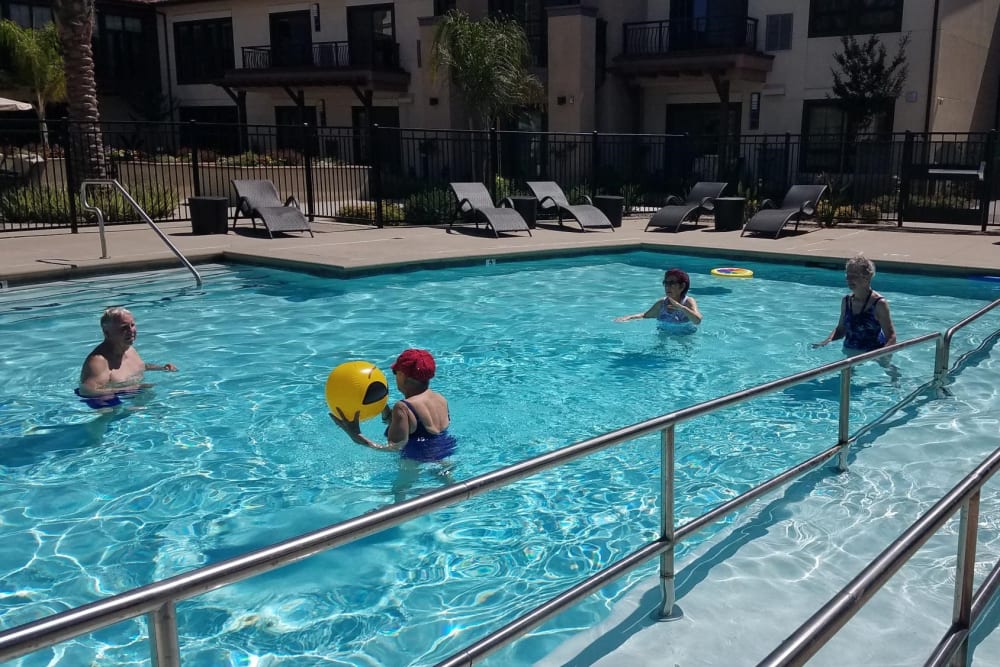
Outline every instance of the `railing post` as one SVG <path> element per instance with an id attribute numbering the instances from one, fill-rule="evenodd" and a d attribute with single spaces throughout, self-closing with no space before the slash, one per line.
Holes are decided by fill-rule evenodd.
<path id="1" fill-rule="evenodd" d="M 63 161 L 67 190 L 69 214 L 70 219 L 71 233 L 75 234 L 79 231 L 76 195 L 83 180 L 78 180 L 74 166 L 73 145 L 74 130 L 71 126 L 72 121 L 68 118 L 64 118 L 65 138 Z"/>
<path id="2" fill-rule="evenodd" d="M 908 207 L 913 157 L 913 134 L 908 129 L 905 133 L 903 151 L 900 169 L 900 175 L 897 216 L 897 226 L 902 228 L 905 214 Z"/>
<path id="3" fill-rule="evenodd" d="M 597 196 L 598 192 L 597 180 L 600 163 L 599 148 L 599 137 L 598 132 L 595 128 L 592 133 L 591 142 L 591 186 L 590 191 L 591 197 Z"/>
<path id="4" fill-rule="evenodd" d="M 945 335 L 936 340 L 934 379 L 935 385 L 939 388 L 943 387 L 947 380 L 950 351 L 950 340 Z"/>
<path id="5" fill-rule="evenodd" d="M 997 141 L 997 130 L 993 129 L 987 134 L 985 150 L 983 157 L 983 180 L 979 183 L 980 197 L 981 231 L 985 232 L 991 219 L 992 189 L 992 182 L 994 174 L 993 163 L 993 157 L 996 149 Z"/>
<path id="6" fill-rule="evenodd" d="M 792 179 L 790 178 L 791 156 L 791 134 L 786 131 L 784 142 L 783 171 L 783 176 L 782 191 L 787 191 L 791 184 Z M 800 160 L 802 150 L 801 141 L 801 137 L 800 135 L 799 152 Z M 828 198 L 830 195 L 828 192 L 827 194 Z"/>
<path id="7" fill-rule="evenodd" d="M 487 186 L 494 202 L 498 202 L 498 195 L 497 178 L 499 174 L 499 157 L 498 134 L 497 129 L 495 125 L 491 125 L 488 138 L 488 171 L 486 175 L 487 180 Z"/>
<path id="8" fill-rule="evenodd" d="M 300 135 L 302 137 L 301 152 L 303 156 L 304 164 L 304 172 L 306 203 L 306 214 L 310 222 L 314 221 L 315 215 L 314 179 L 312 159 L 312 148 L 316 136 L 315 129 L 308 123 L 304 123 L 302 131 Z"/>
<path id="9" fill-rule="evenodd" d="M 661 432 L 661 538 L 670 542 L 670 548 L 660 556 L 660 578 L 661 604 L 656 613 L 656 619 L 660 621 L 676 620 L 684 615 L 676 605 L 675 578 L 675 537 L 674 496 L 675 440 L 675 427 L 672 423 Z"/>
<path id="10" fill-rule="evenodd" d="M 372 191 L 369 195 L 374 199 L 375 205 L 375 224 L 377 228 L 384 228 L 382 197 L 381 164 L 379 157 L 378 131 L 379 125 L 374 123 L 369 125 L 371 163 L 370 170 L 370 187 Z"/>
<path id="11" fill-rule="evenodd" d="M 838 457 L 838 470 L 845 473 L 848 469 L 848 462 L 850 427 L 850 403 L 852 367 L 848 366 L 841 371 L 840 386 L 839 422 L 838 431 L 838 443 L 840 450 Z"/>
<path id="12" fill-rule="evenodd" d="M 198 131 L 196 121 L 192 120 L 190 123 L 191 133 L 190 135 L 192 140 L 191 147 L 191 154 L 192 176 L 193 190 L 194 196 L 201 196 L 201 188 L 199 162 L 198 147 Z"/>
<path id="13" fill-rule="evenodd" d="M 957 559 L 955 591 L 953 608 L 952 629 L 959 628 L 967 631 L 971 630 L 971 610 L 973 599 L 973 589 L 978 531 L 979 511 L 981 491 L 977 490 L 963 505 L 961 510 Z M 968 664 L 968 633 L 962 642 L 950 661 L 951 667 L 964 667 Z"/>
<path id="14" fill-rule="evenodd" d="M 180 667 L 180 655 L 176 619 L 176 610 L 173 601 L 168 601 L 156 610 L 147 615 L 149 626 L 150 654 L 152 667 Z"/>

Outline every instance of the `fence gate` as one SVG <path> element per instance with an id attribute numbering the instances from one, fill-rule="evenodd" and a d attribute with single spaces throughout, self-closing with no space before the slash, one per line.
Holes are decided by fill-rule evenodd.
<path id="1" fill-rule="evenodd" d="M 991 209 L 995 185 L 997 140 L 994 132 L 970 134 L 934 134 L 918 135 L 906 133 L 902 161 L 898 225 L 902 226 L 903 222 L 932 222 L 979 225 L 984 232 L 988 225 L 1000 224 Z"/>

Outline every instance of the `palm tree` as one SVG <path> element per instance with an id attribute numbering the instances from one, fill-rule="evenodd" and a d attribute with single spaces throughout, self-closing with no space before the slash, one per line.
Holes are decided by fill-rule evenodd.
<path id="1" fill-rule="evenodd" d="M 430 61 L 431 71 L 436 74 L 442 68 L 447 69 L 468 112 L 470 128 L 488 129 L 501 117 L 510 117 L 526 106 L 541 102 L 544 90 L 538 79 L 530 73 L 531 53 L 523 27 L 514 20 L 502 17 L 493 17 L 475 21 L 462 12 L 452 10 L 444 16 L 435 34 Z"/>
<path id="2" fill-rule="evenodd" d="M 95 11 L 95 0 L 53 0 L 53 12 L 60 43 L 63 50 L 67 85 L 69 117 L 71 121 L 69 130 L 73 161 L 82 171 L 84 178 L 104 178 L 107 172 L 101 131 L 92 43 Z"/>
<path id="3" fill-rule="evenodd" d="M 24 28 L 9 20 L 0 20 L 0 49 L 4 49 L 10 56 L 9 64 L 5 66 L 9 74 L 10 83 L 16 87 L 29 89 L 34 97 L 35 107 L 38 115 L 43 146 L 48 146 L 48 133 L 45 110 L 47 103 L 66 99 L 66 84 L 58 37 L 54 26 L 50 24 L 39 30 Z"/>

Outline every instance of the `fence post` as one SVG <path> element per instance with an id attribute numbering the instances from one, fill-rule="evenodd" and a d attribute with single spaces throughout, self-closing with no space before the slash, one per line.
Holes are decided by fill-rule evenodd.
<path id="1" fill-rule="evenodd" d="M 901 158 L 899 189 L 897 207 L 897 226 L 902 228 L 903 224 L 904 215 L 908 207 L 909 202 L 910 186 L 913 156 L 913 134 L 908 129 L 905 133 L 902 160 Z"/>
<path id="2" fill-rule="evenodd" d="M 306 214 L 310 222 L 315 221 L 313 168 L 311 156 L 313 141 L 315 137 L 315 129 L 308 123 L 303 123 L 303 128 L 300 134 L 301 138 L 301 144 L 300 146 L 304 161 L 304 172 L 306 203 Z"/>
<path id="3" fill-rule="evenodd" d="M 382 192 L 381 165 L 378 139 L 379 131 L 379 125 L 374 123 L 369 125 L 371 165 L 369 174 L 370 195 L 375 200 L 375 221 L 376 227 L 380 229 L 384 227 L 383 209 L 382 202 L 383 196 Z"/>
<path id="4" fill-rule="evenodd" d="M 783 159 L 783 174 L 782 191 L 787 191 L 790 187 L 793 180 L 790 175 L 791 159 L 791 134 L 786 131 L 785 135 Z M 801 137 L 800 139 L 799 149 L 800 151 L 800 159 L 801 157 Z"/>
<path id="5" fill-rule="evenodd" d="M 191 156 L 192 174 L 193 190 L 194 196 L 201 196 L 201 190 L 198 147 L 198 135 L 197 122 L 193 120 L 190 121 L 192 145 L 191 146 Z"/>
<path id="6" fill-rule="evenodd" d="M 74 168 L 74 158 L 72 150 L 73 136 L 69 118 L 63 117 L 63 122 L 65 133 L 64 158 L 64 165 L 67 189 L 71 233 L 75 234 L 79 232 L 78 225 L 77 197 L 79 192 L 79 183 Z"/>
<path id="7" fill-rule="evenodd" d="M 597 129 L 592 132 L 591 145 L 592 156 L 591 165 L 591 198 L 598 194 L 597 180 L 600 163 L 599 152 L 599 137 Z"/>
<path id="8" fill-rule="evenodd" d="M 980 194 L 981 231 L 985 232 L 991 219 L 992 182 L 994 174 L 993 164 L 994 160 L 994 155 L 996 148 L 997 130 L 993 129 L 987 134 L 985 152 L 983 156 L 983 174 L 981 183 L 979 184 Z"/>
<path id="9" fill-rule="evenodd" d="M 496 203 L 498 194 L 497 178 L 499 174 L 498 162 L 499 164 L 498 133 L 497 129 L 494 124 L 489 131 L 488 161 L 489 163 L 487 175 L 488 183 L 488 187 L 492 198 Z"/>

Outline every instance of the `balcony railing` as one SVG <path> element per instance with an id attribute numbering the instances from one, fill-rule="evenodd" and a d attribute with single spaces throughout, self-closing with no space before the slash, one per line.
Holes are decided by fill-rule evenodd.
<path id="1" fill-rule="evenodd" d="M 375 40 L 370 43 L 354 43 L 346 41 L 288 44 L 277 48 L 269 45 L 242 47 L 242 68 L 252 70 L 264 70 L 274 68 L 305 68 L 338 69 L 365 68 L 388 70 L 396 70 L 400 69 L 399 52 L 399 45 L 391 40 Z"/>
<path id="2" fill-rule="evenodd" d="M 623 55 L 633 57 L 659 56 L 694 51 L 757 51 L 757 18 L 740 17 L 706 17 L 630 23 L 623 24 Z"/>

